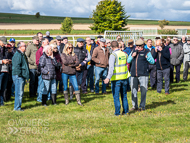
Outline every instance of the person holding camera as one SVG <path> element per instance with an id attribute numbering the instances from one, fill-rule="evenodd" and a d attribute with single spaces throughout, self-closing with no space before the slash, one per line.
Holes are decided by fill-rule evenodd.
<path id="1" fill-rule="evenodd" d="M 151 52 L 147 49 L 144 48 L 144 44 L 143 40 L 140 39 L 136 41 L 136 46 L 135 50 L 132 51 L 127 60 L 127 63 L 131 63 L 131 82 L 132 100 L 132 105 L 133 105 L 132 109 L 130 109 L 131 111 L 136 110 L 138 110 L 137 94 L 138 90 L 138 84 L 140 84 L 141 98 L 141 102 L 139 107 L 139 111 L 144 110 L 145 110 L 146 97 L 148 81 L 149 73 L 149 63 L 152 64 L 156 63 L 155 62 L 154 58 L 152 57 Z"/>
<path id="2" fill-rule="evenodd" d="M 169 93 L 169 88 L 170 80 L 169 82 L 170 74 L 170 54 L 169 47 L 164 45 L 164 43 L 162 43 L 161 39 L 159 39 L 156 41 L 156 45 L 155 50 L 153 54 L 153 57 L 156 59 L 157 63 L 156 61 L 157 77 L 157 92 L 160 93 L 161 93 L 163 82 L 163 78 L 164 76 L 165 84 L 165 94 L 168 95 Z"/>

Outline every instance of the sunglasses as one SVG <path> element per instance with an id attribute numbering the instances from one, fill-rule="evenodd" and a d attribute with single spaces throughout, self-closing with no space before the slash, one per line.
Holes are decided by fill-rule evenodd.
<path id="1" fill-rule="evenodd" d="M 73 49 L 73 47 L 68 47 L 68 49 Z"/>
<path id="2" fill-rule="evenodd" d="M 108 45 L 110 42 L 107 42 Z"/>

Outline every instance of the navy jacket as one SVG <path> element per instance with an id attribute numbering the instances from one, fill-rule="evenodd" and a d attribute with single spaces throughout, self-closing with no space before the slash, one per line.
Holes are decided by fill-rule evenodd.
<path id="1" fill-rule="evenodd" d="M 170 67 L 170 54 L 169 47 L 168 46 L 164 46 L 162 51 L 160 52 L 155 52 L 155 51 L 154 49 L 153 58 L 157 60 L 156 64 L 157 70 L 163 70 Z"/>

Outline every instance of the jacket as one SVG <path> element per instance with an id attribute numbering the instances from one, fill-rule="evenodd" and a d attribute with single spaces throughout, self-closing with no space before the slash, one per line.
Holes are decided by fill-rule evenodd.
<path id="1" fill-rule="evenodd" d="M 95 48 L 93 54 L 92 55 L 92 59 L 95 63 L 95 66 L 100 67 L 106 68 L 109 64 L 109 59 L 108 61 L 109 57 L 109 52 L 108 48 L 105 47 L 105 54 L 103 50 L 100 46 L 99 46 Z"/>
<path id="2" fill-rule="evenodd" d="M 54 56 L 57 62 L 56 73 L 56 80 L 60 81 L 62 79 L 61 74 L 61 70 L 62 62 L 59 52 L 53 52 L 53 56 Z"/>
<path id="3" fill-rule="evenodd" d="M 149 50 L 144 48 L 143 49 L 142 51 L 138 51 L 137 55 L 134 57 L 132 57 L 132 55 L 135 51 L 134 49 L 129 56 L 129 58 L 127 60 L 128 63 L 131 63 L 131 76 L 134 77 L 145 76 L 149 76 L 149 63 L 152 64 L 156 63 L 155 62 L 154 59 L 151 54 Z M 147 59 L 146 57 L 147 55 Z"/>
<path id="4" fill-rule="evenodd" d="M 89 53 L 90 55 L 91 57 L 95 48 L 95 45 L 92 44 L 91 47 L 90 53 Z M 91 58 L 90 63 L 91 65 L 95 65 L 95 63 Z M 87 45 L 83 46 L 86 47 L 86 46 Z M 88 51 L 87 52 L 88 54 Z"/>
<path id="5" fill-rule="evenodd" d="M 25 53 L 28 59 L 29 67 L 29 69 L 37 69 L 36 60 L 36 53 L 38 49 L 38 45 L 37 47 L 36 45 L 32 43 L 26 48 L 26 52 Z"/>
<path id="6" fill-rule="evenodd" d="M 185 43 L 183 47 L 184 52 L 184 56 L 183 65 L 185 65 L 185 62 L 188 61 L 190 62 L 190 44 L 186 43 Z M 185 66 L 182 67 L 185 68 Z"/>
<path id="7" fill-rule="evenodd" d="M 170 57 L 170 61 L 171 65 L 175 65 L 174 66 L 181 64 L 181 62 L 183 58 L 184 54 L 183 47 L 179 44 L 170 44 L 171 49 L 172 53 Z"/>
<path id="8" fill-rule="evenodd" d="M 157 70 L 162 70 L 166 69 L 170 67 L 170 54 L 169 47 L 168 46 L 164 46 L 162 51 L 158 51 L 157 53 L 154 49 L 153 58 L 157 60 L 156 65 Z"/>
<path id="9" fill-rule="evenodd" d="M 36 64 L 38 67 L 40 58 L 43 54 L 43 47 L 42 46 L 37 50 L 36 55 Z"/>
<path id="10" fill-rule="evenodd" d="M 64 43 L 61 43 L 59 51 L 61 55 L 62 54 L 64 49 L 65 45 Z"/>
<path id="11" fill-rule="evenodd" d="M 55 56 L 53 59 L 45 54 L 44 52 L 43 54 L 40 58 L 39 65 L 41 70 L 42 78 L 43 79 L 50 80 L 52 79 L 56 79 L 56 72 L 57 62 L 55 58 Z"/>
<path id="12" fill-rule="evenodd" d="M 72 56 L 73 55 L 67 55 L 64 53 L 61 54 L 62 64 L 62 73 L 69 74 L 73 74 L 71 75 L 76 74 L 76 68 L 79 64 L 79 61 L 76 55 Z"/>
<path id="13" fill-rule="evenodd" d="M 28 80 L 29 78 L 29 70 L 28 63 L 26 55 L 19 50 L 17 50 L 12 59 L 12 75 L 19 75 L 17 76 L 22 77 Z"/>

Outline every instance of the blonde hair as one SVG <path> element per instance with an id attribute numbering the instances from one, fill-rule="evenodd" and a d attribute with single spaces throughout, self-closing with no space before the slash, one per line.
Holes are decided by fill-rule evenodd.
<path id="1" fill-rule="evenodd" d="M 72 54 L 70 55 L 74 56 L 75 55 L 74 51 L 74 47 L 71 43 L 67 43 L 64 48 L 63 53 L 66 53 L 64 54 L 68 55 L 67 50 L 69 46 L 72 46 L 73 47 L 72 52 Z"/>
<path id="2" fill-rule="evenodd" d="M 50 44 L 50 45 L 52 48 L 52 50 L 56 47 L 58 46 L 55 44 Z"/>
<path id="3" fill-rule="evenodd" d="M 54 39 L 50 41 L 49 44 L 49 45 L 58 43 L 56 41 L 56 39 Z"/>

